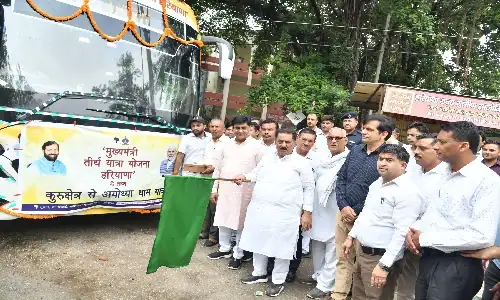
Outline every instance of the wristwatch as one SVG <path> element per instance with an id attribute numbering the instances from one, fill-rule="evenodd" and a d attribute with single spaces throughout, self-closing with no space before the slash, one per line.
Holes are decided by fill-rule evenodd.
<path id="1" fill-rule="evenodd" d="M 379 261 L 378 265 L 383 271 L 388 272 L 390 271 L 390 267 L 387 266 L 380 262 Z"/>

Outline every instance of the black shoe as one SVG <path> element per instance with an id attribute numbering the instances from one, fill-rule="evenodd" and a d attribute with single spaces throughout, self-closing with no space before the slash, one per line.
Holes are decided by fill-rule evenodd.
<path id="1" fill-rule="evenodd" d="M 218 244 L 218 241 L 213 240 L 209 239 L 204 242 L 204 247 L 212 247 Z"/>
<path id="2" fill-rule="evenodd" d="M 204 239 L 208 239 L 210 237 L 208 235 L 200 234 L 199 237 L 199 239 L 204 240 Z"/>
<path id="3" fill-rule="evenodd" d="M 253 253 L 251 252 L 244 251 L 244 255 L 241 260 L 244 262 L 248 262 L 252 261 L 253 257 Z"/>
<path id="4" fill-rule="evenodd" d="M 302 284 L 311 285 L 315 285 L 317 284 L 317 280 L 316 280 L 311 277 L 310 277 L 303 279 L 299 279 L 299 280 Z"/>
<path id="5" fill-rule="evenodd" d="M 241 260 L 241 259 L 232 258 L 229 263 L 228 265 L 228 269 L 235 270 L 236 270 L 240 269 L 242 261 Z"/>
<path id="6" fill-rule="evenodd" d="M 289 271 L 288 273 L 285 281 L 288 283 L 293 283 L 291 282 L 295 281 L 296 277 L 296 272 L 294 271 Z"/>
<path id="7" fill-rule="evenodd" d="M 225 252 L 215 251 L 217 252 L 210 253 L 207 257 L 212 260 L 217 260 L 223 258 L 230 258 L 231 256 L 231 251 Z"/>
<path id="8" fill-rule="evenodd" d="M 241 280 L 242 283 L 247 284 L 265 283 L 269 282 L 268 281 L 268 279 L 267 275 L 262 275 L 264 276 L 250 276 Z"/>
<path id="9" fill-rule="evenodd" d="M 329 292 L 324 292 L 319 289 L 315 287 L 308 292 L 306 296 L 311 299 L 320 299 L 325 298 L 330 296 L 332 294 Z"/>
<path id="10" fill-rule="evenodd" d="M 271 297 L 275 297 L 279 296 L 284 289 L 284 285 L 282 284 L 271 284 L 271 286 L 267 289 L 266 290 L 266 295 Z"/>

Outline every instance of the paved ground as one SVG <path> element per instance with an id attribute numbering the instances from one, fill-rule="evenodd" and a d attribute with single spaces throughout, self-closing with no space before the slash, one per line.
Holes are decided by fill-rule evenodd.
<path id="1" fill-rule="evenodd" d="M 240 271 L 231 271 L 226 268 L 227 261 L 209 261 L 205 255 L 212 250 L 198 246 L 190 266 L 180 269 L 161 268 L 157 273 L 149 275 L 145 274 L 158 220 L 156 215 L 121 214 L 117 215 L 69 217 L 43 221 L 30 221 L 24 220 L 6 221 L 0 222 L 0 300 L 118 300 L 122 299 L 133 300 L 162 299 L 183 300 L 205 299 L 222 300 L 268 298 L 255 296 L 255 291 L 264 291 L 265 285 L 249 286 L 239 283 L 239 279 L 250 272 L 248 264 Z M 289 300 L 304 299 L 309 286 L 297 283 L 288 286 L 281 298 Z M 311 259 L 305 259 L 300 271 L 304 275 L 312 270 Z"/>

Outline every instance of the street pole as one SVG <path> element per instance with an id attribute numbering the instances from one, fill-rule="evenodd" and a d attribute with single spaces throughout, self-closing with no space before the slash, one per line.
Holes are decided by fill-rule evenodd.
<path id="1" fill-rule="evenodd" d="M 224 121 L 225 119 L 227 109 L 228 99 L 229 90 L 230 84 L 230 79 L 222 79 L 224 80 L 223 91 L 223 96 L 222 101 L 223 101 L 221 110 L 220 119 Z"/>

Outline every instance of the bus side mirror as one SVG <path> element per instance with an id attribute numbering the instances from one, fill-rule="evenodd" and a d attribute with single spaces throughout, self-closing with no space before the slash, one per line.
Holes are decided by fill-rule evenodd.
<path id="1" fill-rule="evenodd" d="M 235 59 L 234 47 L 227 41 L 221 38 L 209 36 L 202 36 L 201 39 L 205 44 L 214 44 L 218 47 L 219 53 L 219 73 L 222 79 L 226 80 L 231 78 L 232 72 L 234 67 Z"/>

